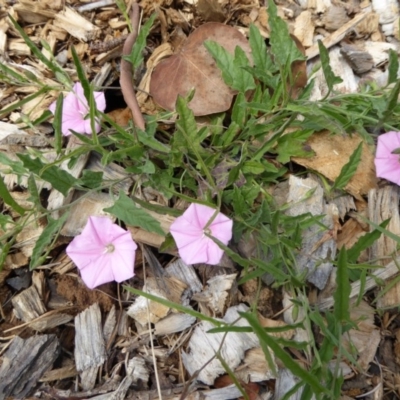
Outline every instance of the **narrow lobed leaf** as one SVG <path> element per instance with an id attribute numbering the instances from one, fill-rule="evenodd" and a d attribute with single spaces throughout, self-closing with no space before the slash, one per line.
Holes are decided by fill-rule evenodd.
<path id="1" fill-rule="evenodd" d="M 149 232 L 153 232 L 165 237 L 165 232 L 163 231 L 159 222 L 147 212 L 143 209 L 137 206 L 134 201 L 121 191 L 119 197 L 113 206 L 108 208 L 104 209 L 104 211 L 111 213 L 119 219 L 123 221 L 127 224 L 132 226 L 139 227 Z"/>
<path id="2" fill-rule="evenodd" d="M 363 148 L 363 143 L 362 140 L 356 149 L 350 157 L 348 162 L 343 166 L 339 175 L 336 179 L 331 190 L 340 189 L 344 188 L 348 183 L 354 175 L 357 170 L 358 166 L 360 162 Z"/>
<path id="3" fill-rule="evenodd" d="M 329 54 L 328 50 L 326 48 L 323 44 L 321 40 L 318 40 L 318 44 L 320 55 L 322 69 L 323 71 L 328 88 L 329 89 L 328 94 L 333 90 L 333 86 L 342 82 L 343 80 L 339 77 L 335 75 L 330 65 Z"/>

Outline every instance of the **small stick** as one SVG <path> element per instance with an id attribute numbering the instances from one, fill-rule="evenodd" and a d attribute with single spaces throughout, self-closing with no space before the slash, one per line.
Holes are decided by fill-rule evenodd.
<path id="1" fill-rule="evenodd" d="M 99 8 L 114 4 L 114 0 L 100 0 L 98 1 L 83 5 L 83 6 L 77 8 L 77 11 L 80 12 L 84 12 L 93 10 Z"/>
<path id="2" fill-rule="evenodd" d="M 329 48 L 341 41 L 346 35 L 349 32 L 360 22 L 369 14 L 365 13 L 361 13 L 355 17 L 340 28 L 332 34 L 323 39 L 322 42 L 326 48 Z M 319 54 L 318 44 L 314 44 L 314 45 L 307 49 L 306 52 L 307 59 L 309 60 L 313 58 Z"/>
<path id="3" fill-rule="evenodd" d="M 145 122 L 139 107 L 135 93 L 133 82 L 133 67 L 131 63 L 124 59 L 124 56 L 129 56 L 137 37 L 139 24 L 139 7 L 137 3 L 133 3 L 131 14 L 132 31 L 128 36 L 123 47 L 123 56 L 121 60 L 121 64 L 120 85 L 124 99 L 132 113 L 133 120 L 139 129 L 145 130 Z"/>
<path id="4" fill-rule="evenodd" d="M 103 42 L 101 42 L 93 43 L 89 44 L 89 49 L 91 52 L 98 53 L 106 52 L 112 49 L 113 49 L 121 44 L 127 39 L 128 35 L 123 35 L 123 36 Z"/>

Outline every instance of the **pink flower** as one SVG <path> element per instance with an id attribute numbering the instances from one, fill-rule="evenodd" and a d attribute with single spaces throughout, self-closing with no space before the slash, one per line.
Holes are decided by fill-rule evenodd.
<path id="1" fill-rule="evenodd" d="M 207 206 L 192 203 L 185 212 L 172 223 L 170 231 L 175 241 L 179 251 L 179 255 L 186 264 L 205 263 L 215 265 L 219 263 L 223 255 L 223 250 L 210 238 L 206 234 L 214 237 L 220 241 L 225 245 L 227 245 L 232 236 L 232 229 L 233 221 L 221 213 L 218 213 L 214 220 L 207 226 L 209 222 L 216 210 Z"/>
<path id="2" fill-rule="evenodd" d="M 131 234 L 112 222 L 109 218 L 91 216 L 81 234 L 75 237 L 67 247 L 66 252 L 80 270 L 82 278 L 86 285 L 91 289 L 104 283 L 115 281 L 120 282 L 128 279 L 134 276 L 134 271 L 135 253 L 137 246 L 133 240 Z"/>
<path id="3" fill-rule="evenodd" d="M 393 151 L 400 148 L 400 132 L 391 131 L 387 133 L 383 134 L 378 137 L 377 150 L 376 149 L 375 164 L 377 177 L 386 179 L 400 186 L 400 154 L 393 154 Z"/>
<path id="4" fill-rule="evenodd" d="M 89 108 L 88 103 L 84 95 L 83 88 L 80 82 L 74 83 L 73 90 L 63 99 L 62 122 L 62 134 L 66 137 L 71 135 L 70 129 L 82 134 L 92 134 L 90 119 L 86 118 L 89 112 Z M 103 112 L 106 106 L 105 97 L 103 92 L 94 92 L 93 94 L 97 109 Z M 50 110 L 54 115 L 56 106 L 56 102 L 54 102 L 49 107 Z M 96 119 L 95 124 L 96 133 L 100 131 L 100 124 Z"/>

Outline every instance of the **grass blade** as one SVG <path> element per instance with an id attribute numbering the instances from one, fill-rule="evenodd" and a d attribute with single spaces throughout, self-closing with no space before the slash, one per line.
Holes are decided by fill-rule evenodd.
<path id="1" fill-rule="evenodd" d="M 350 297 L 351 287 L 348 274 L 347 255 L 346 249 L 342 247 L 339 253 L 337 265 L 337 275 L 336 279 L 337 287 L 334 296 L 334 314 L 337 320 L 343 323 L 349 321 L 350 317 L 350 306 L 349 302 Z"/>

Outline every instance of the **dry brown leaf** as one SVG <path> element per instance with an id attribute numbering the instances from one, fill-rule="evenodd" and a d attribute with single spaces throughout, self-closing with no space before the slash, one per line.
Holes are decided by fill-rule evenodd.
<path id="1" fill-rule="evenodd" d="M 305 60 L 297 60 L 292 63 L 291 68 L 292 72 L 293 82 L 290 88 L 291 98 L 297 98 L 302 89 L 307 85 L 307 65 Z M 297 37 L 293 35 L 290 35 L 297 47 L 304 56 L 305 54 L 305 49 L 303 45 Z"/>
<path id="2" fill-rule="evenodd" d="M 112 121 L 121 126 L 127 126 L 132 118 L 131 112 L 129 108 L 127 107 L 128 108 L 121 109 L 117 109 L 112 111 L 107 114 L 109 118 L 111 118 Z"/>
<path id="3" fill-rule="evenodd" d="M 258 394 L 260 390 L 260 386 L 256 383 L 252 382 L 247 383 L 240 380 L 240 384 L 246 393 L 249 400 L 256 400 L 258 397 L 259 399 Z M 221 376 L 216 379 L 214 384 L 215 388 L 223 388 L 228 386 L 234 384 L 234 383 L 229 375 L 225 375 Z M 240 397 L 239 399 L 244 399 L 244 397 Z"/>
<path id="4" fill-rule="evenodd" d="M 190 107 L 196 116 L 200 116 L 225 111 L 230 108 L 235 92 L 224 83 L 221 73 L 212 57 L 202 43 L 206 40 L 211 40 L 217 42 L 233 55 L 236 46 L 240 46 L 250 58 L 250 47 L 248 41 L 239 31 L 232 27 L 218 23 L 208 23 L 201 26 L 191 34 L 179 52 L 158 64 L 151 77 L 150 92 L 157 104 L 168 110 L 174 110 L 178 95 L 185 96 L 193 89 L 195 89 L 195 95 L 190 103 Z"/>
<path id="5" fill-rule="evenodd" d="M 327 131 L 323 131 L 315 134 L 310 137 L 306 144 L 315 152 L 315 156 L 310 158 L 301 158 L 295 157 L 291 159 L 304 167 L 317 171 L 332 181 L 334 181 L 339 175 L 343 166 L 348 162 L 350 157 L 356 149 L 362 139 L 357 133 L 350 136 L 338 135 L 333 135 Z M 344 189 L 357 198 L 368 193 L 370 189 L 377 187 L 377 181 L 374 163 L 374 157 L 368 146 L 364 142 L 361 161 L 355 174 Z"/>

